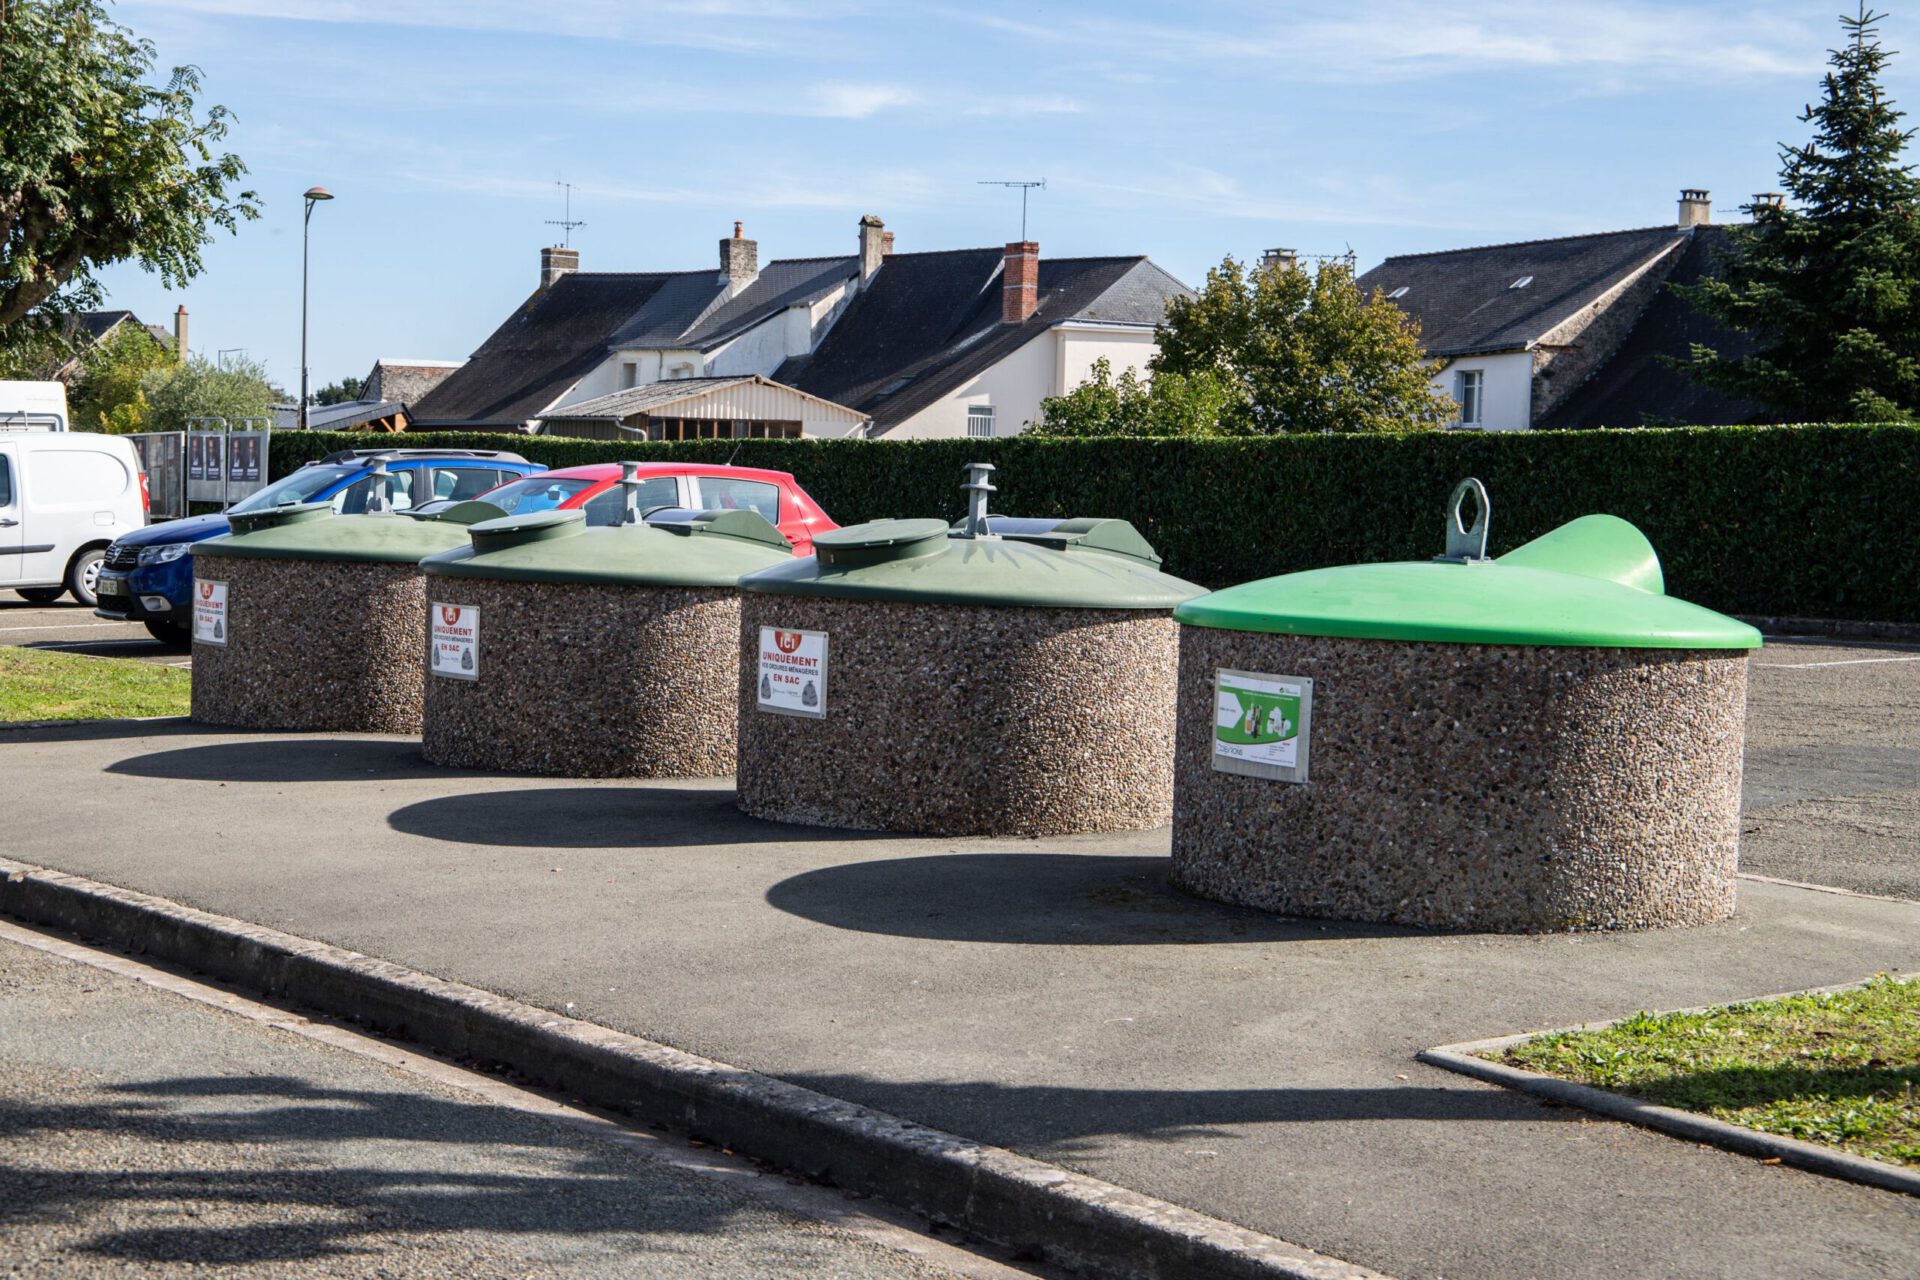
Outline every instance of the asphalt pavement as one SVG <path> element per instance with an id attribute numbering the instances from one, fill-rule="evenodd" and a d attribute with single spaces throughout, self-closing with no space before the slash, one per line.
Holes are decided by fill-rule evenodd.
<path id="1" fill-rule="evenodd" d="M 472 1092 L 0 936 L 0 1274 L 40 1277 L 247 1275 L 281 1277 L 834 1277 L 849 1280 L 958 1280 L 962 1273 L 771 1203 L 750 1190 L 760 1180 L 784 1181 L 740 1166 L 707 1176 L 646 1152 L 661 1139 L 615 1140 L 476 1097 Z M 965 1274 L 1012 1276 L 1012 1271 L 985 1262 Z M 463 1073 L 440 1067 L 439 1078 L 458 1082 Z"/>
<path id="2" fill-rule="evenodd" d="M 152 639 L 143 624 L 108 620 L 94 616 L 91 608 L 75 603 L 69 595 L 49 605 L 32 604 L 10 591 L 0 591 L 0 644 L 93 656 L 128 658 L 171 665 L 190 666 L 190 655 Z"/>

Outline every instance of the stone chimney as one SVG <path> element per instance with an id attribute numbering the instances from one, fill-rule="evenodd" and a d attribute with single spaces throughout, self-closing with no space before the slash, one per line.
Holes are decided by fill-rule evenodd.
<path id="1" fill-rule="evenodd" d="M 1037 306 L 1038 246 L 1034 241 L 1010 242 L 1005 247 L 1003 270 L 1003 299 L 1002 322 L 1008 324 L 1021 324 L 1033 314 Z"/>
<path id="2" fill-rule="evenodd" d="M 863 284 L 878 270 L 890 250 L 891 233 L 885 232 L 882 220 L 876 215 L 869 214 L 860 218 L 858 234 L 861 280 Z"/>
<path id="3" fill-rule="evenodd" d="M 895 234 L 887 230 L 882 237 L 882 258 L 892 256 L 894 251 Z"/>
<path id="4" fill-rule="evenodd" d="M 736 220 L 732 237 L 719 241 L 720 273 L 722 281 L 742 287 L 757 277 L 757 242 L 744 238 L 742 223 Z"/>
<path id="5" fill-rule="evenodd" d="M 1779 192 L 1763 192 L 1754 194 L 1750 208 L 1756 216 L 1768 211 L 1780 211 L 1784 205 L 1784 194 Z"/>
<path id="6" fill-rule="evenodd" d="M 579 269 L 579 251 L 558 246 L 543 248 L 541 252 L 541 272 L 539 289 L 544 291 L 563 276 Z"/>
<path id="7" fill-rule="evenodd" d="M 1299 263 L 1298 252 L 1291 248 L 1269 248 L 1261 254 L 1261 267 L 1268 268 L 1296 269 Z"/>
<path id="8" fill-rule="evenodd" d="M 189 313 L 183 304 L 177 307 L 174 319 L 175 361 L 184 363 L 189 356 Z"/>
<path id="9" fill-rule="evenodd" d="M 1678 227 L 1686 228 L 1711 224 L 1711 203 L 1707 189 L 1683 188 L 1678 204 Z"/>

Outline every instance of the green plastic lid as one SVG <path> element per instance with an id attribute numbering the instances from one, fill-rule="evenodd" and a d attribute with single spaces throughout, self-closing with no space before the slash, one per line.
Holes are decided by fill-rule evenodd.
<path id="1" fill-rule="evenodd" d="M 1277 634 L 1410 641 L 1568 647 L 1702 649 L 1752 649 L 1762 640 L 1755 628 L 1707 609 L 1665 596 L 1658 558 L 1640 531 L 1627 522 L 1605 514 L 1579 518 L 1493 561 L 1483 557 L 1488 510 L 1484 489 L 1475 479 L 1456 489 L 1449 519 L 1449 554 L 1432 561 L 1347 566 L 1295 573 L 1243 584 L 1187 602 L 1175 610 L 1175 620 L 1192 626 Z M 1480 513 L 1471 531 L 1460 528 L 1460 501 L 1467 491 L 1479 493 Z"/>
<path id="2" fill-rule="evenodd" d="M 426 558 L 421 565 L 430 576 L 535 582 L 702 587 L 732 587 L 741 575 L 792 559 L 790 543 L 756 511 L 703 512 L 673 524 L 642 524 L 587 528 L 582 510 L 545 511 L 482 521 L 469 527 L 470 543 Z"/>
<path id="3" fill-rule="evenodd" d="M 883 520 L 816 535 L 814 556 L 791 560 L 740 579 L 740 589 L 760 593 L 855 599 L 1015 607 L 1144 610 L 1168 609 L 1203 592 L 1199 586 L 1160 572 L 1158 555 L 1129 523 L 1112 520 L 1017 520 L 985 513 L 988 465 L 971 463 L 973 509 L 967 521 L 955 529 L 936 519 Z"/>
<path id="4" fill-rule="evenodd" d="M 396 514 L 335 516 L 328 503 L 272 508 L 231 519 L 235 532 L 196 544 L 195 555 L 373 563 L 411 563 L 466 541 L 467 527 L 454 523 L 412 519 Z"/>

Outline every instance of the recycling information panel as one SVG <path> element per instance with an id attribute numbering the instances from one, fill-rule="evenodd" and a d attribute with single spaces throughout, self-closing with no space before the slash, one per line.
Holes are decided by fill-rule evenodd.
<path id="1" fill-rule="evenodd" d="M 826 691 L 828 636 L 825 632 L 762 627 L 760 631 L 757 691 L 757 708 L 762 711 L 824 719 L 826 712 Z"/>
<path id="2" fill-rule="evenodd" d="M 1222 669 L 1216 671 L 1212 765 L 1218 771 L 1292 782 L 1307 781 L 1311 718 L 1312 680 Z"/>
<path id="3" fill-rule="evenodd" d="M 479 609 L 475 606 L 433 602 L 430 606 L 430 673 L 450 678 L 478 680 L 478 645 Z"/>
<path id="4" fill-rule="evenodd" d="M 228 584 L 220 581 L 196 580 L 193 601 L 192 637 L 195 642 L 218 645 L 227 644 L 227 631 L 226 627 Z"/>

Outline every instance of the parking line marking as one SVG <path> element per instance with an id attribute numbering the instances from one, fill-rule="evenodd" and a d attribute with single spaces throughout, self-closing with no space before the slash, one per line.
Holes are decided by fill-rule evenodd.
<path id="1" fill-rule="evenodd" d="M 1756 663 L 1757 666 L 1781 669 L 1791 669 L 1886 663 L 1899 663 L 1920 662 L 1920 655 L 1898 657 L 1846 660 L 1837 660 L 1803 663 Z"/>
<path id="2" fill-rule="evenodd" d="M 0 633 L 55 630 L 68 630 L 86 628 L 110 628 L 140 625 L 132 622 L 101 622 L 78 622 L 63 624 L 5 627 L 0 627 Z"/>

